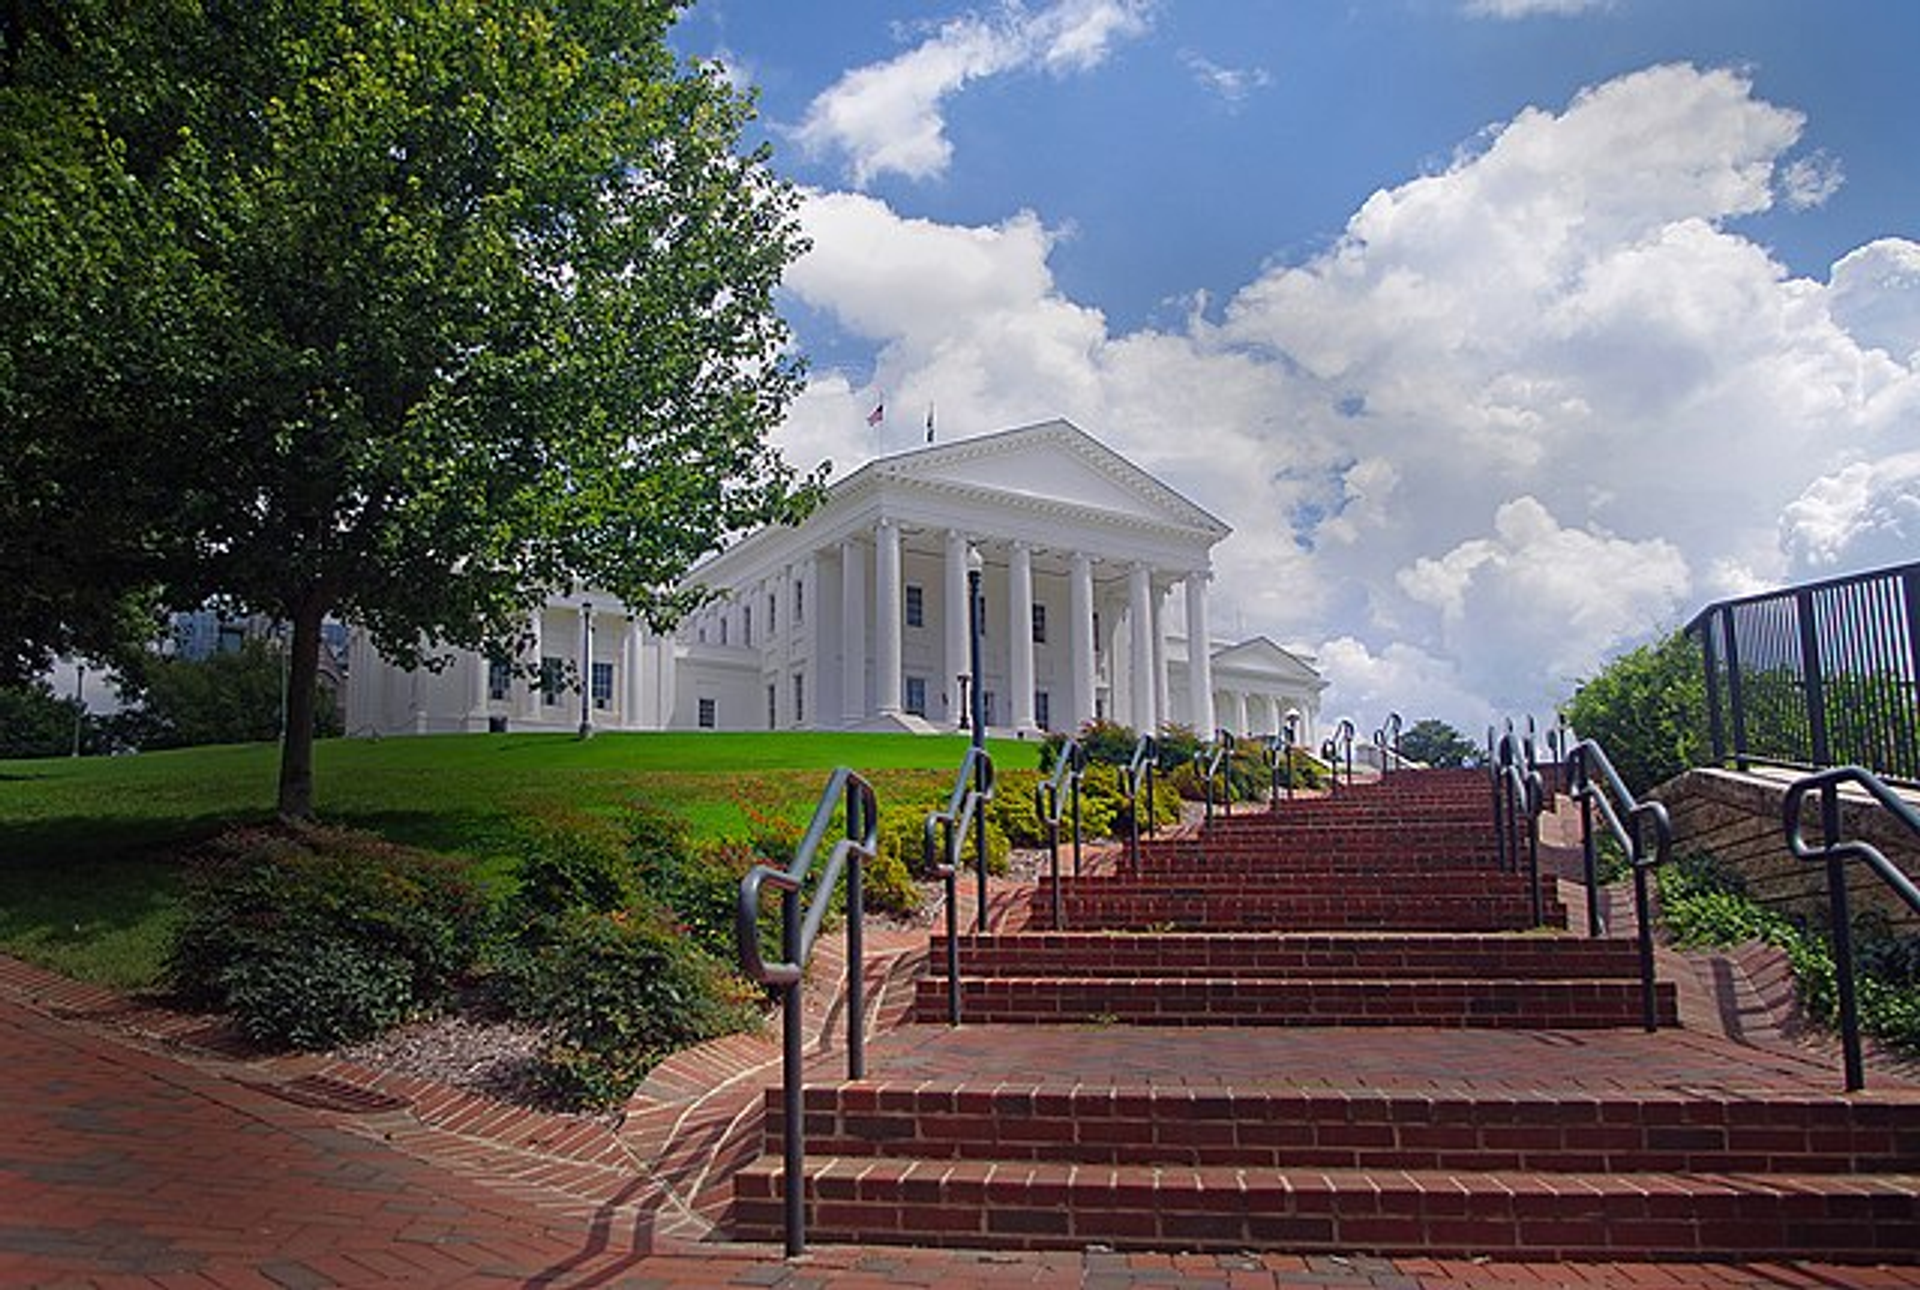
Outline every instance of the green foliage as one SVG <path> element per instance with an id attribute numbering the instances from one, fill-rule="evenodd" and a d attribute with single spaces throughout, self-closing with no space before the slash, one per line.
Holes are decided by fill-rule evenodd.
<path id="1" fill-rule="evenodd" d="M 627 907 L 639 897 L 641 877 L 633 860 L 612 831 L 576 822 L 541 821 L 529 826 L 517 845 L 516 892 L 511 906 L 517 914 L 533 920 L 557 916 L 575 910 L 606 912 Z"/>
<path id="2" fill-rule="evenodd" d="M 32 658 L 72 637 L 109 637 L 142 598 L 183 606 L 217 596 L 291 624 L 294 642 L 280 810 L 311 811 L 311 709 L 320 620 L 333 612 L 366 628 L 387 656 L 409 664 L 447 645 L 510 651 L 527 611 L 558 585 L 595 585 L 660 624 L 687 608 L 680 575 L 728 534 L 799 514 L 811 498 L 766 440 L 802 381 L 773 293 L 802 247 L 794 194 L 741 139 L 753 106 L 714 69 L 681 66 L 665 41 L 676 3 L 395 0 L 204 6 L 161 0 L 71 0 L 11 27 L 0 115 L 0 398 L 8 431 L 0 446 L 0 572 L 9 584 L 7 651 Z"/>
<path id="3" fill-rule="evenodd" d="M 152 750 L 212 744 L 270 741 L 280 736 L 286 680 L 286 660 L 281 650 L 259 638 L 249 638 L 236 650 L 217 652 L 204 659 L 154 658 L 140 669 L 138 702 L 111 720 L 114 736 L 124 746 Z M 314 706 L 314 735 L 321 737 L 339 736 L 344 731 L 330 691 Z"/>
<path id="4" fill-rule="evenodd" d="M 1801 1006 L 1811 1018 L 1830 1026 L 1838 1023 L 1837 967 L 1824 931 L 1755 904 L 1745 894 L 1738 875 L 1707 855 L 1689 857 L 1657 871 L 1662 920 L 1680 947 L 1723 947 L 1758 939 L 1783 950 L 1791 965 Z M 1856 996 L 1862 1030 L 1897 1051 L 1920 1056 L 1920 936 L 1895 932 L 1883 917 L 1869 914 L 1854 920 Z"/>
<path id="5" fill-rule="evenodd" d="M 750 994 L 678 929 L 644 908 L 603 911 L 580 909 L 539 920 L 538 929 L 511 957 L 503 973 L 512 984 L 511 997 L 520 1013 L 551 1027 L 542 1073 L 555 1093 L 572 1104 L 605 1108 L 623 1101 L 657 1062 L 678 1049 L 752 1023 Z"/>
<path id="6" fill-rule="evenodd" d="M 0 687 L 0 759 L 58 757 L 72 752 L 77 720 L 82 720 L 79 704 L 73 699 L 56 696 L 46 682 L 37 680 L 23 685 Z M 83 724 L 81 739 L 87 741 L 88 733 Z"/>
<path id="7" fill-rule="evenodd" d="M 1708 748 L 1703 668 L 1697 647 L 1682 633 L 1676 632 L 1657 642 L 1618 656 L 1593 678 L 1583 683 L 1565 706 L 1564 715 L 1580 737 L 1599 741 L 1630 791 L 1637 796 L 1700 762 Z"/>
<path id="8" fill-rule="evenodd" d="M 1077 738 L 1089 762 L 1125 767 L 1130 764 L 1139 737 L 1131 728 L 1111 721 L 1095 720 L 1083 727 Z"/>
<path id="9" fill-rule="evenodd" d="M 1484 754 L 1479 745 L 1468 739 L 1457 729 L 1444 721 L 1429 718 L 1417 721 L 1401 735 L 1400 750 L 1403 756 L 1431 767 L 1466 767 L 1480 764 Z"/>
<path id="10" fill-rule="evenodd" d="M 485 918 L 485 902 L 460 865 L 445 858 L 393 846 L 366 835 L 333 829 L 296 828 L 276 831 L 236 831 L 219 838 L 189 879 L 183 919 L 169 956 L 172 981 L 187 996 L 232 1011 L 245 1031 L 260 1042 L 314 1049 L 364 1037 L 445 1001 L 456 979 L 472 966 Z"/>
<path id="11" fill-rule="evenodd" d="M 1048 834 L 1039 799 L 1040 775 L 1036 772 L 1017 771 L 1001 773 L 996 780 L 994 797 L 989 808 L 989 818 L 1013 847 L 1028 848 L 1045 846 Z"/>

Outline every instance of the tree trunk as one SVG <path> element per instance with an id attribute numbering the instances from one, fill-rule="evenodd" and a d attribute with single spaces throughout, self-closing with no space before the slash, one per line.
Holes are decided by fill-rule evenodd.
<path id="1" fill-rule="evenodd" d="M 278 815 L 284 820 L 310 820 L 313 816 L 313 751 L 320 637 L 324 609 L 318 596 L 308 595 L 301 600 L 293 616 L 278 796 Z"/>

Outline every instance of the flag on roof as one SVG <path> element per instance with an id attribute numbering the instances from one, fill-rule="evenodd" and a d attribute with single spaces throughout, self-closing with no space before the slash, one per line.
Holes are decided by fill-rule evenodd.
<path id="1" fill-rule="evenodd" d="M 876 404 L 866 418 L 866 422 L 870 427 L 877 426 L 884 420 L 884 400 Z"/>

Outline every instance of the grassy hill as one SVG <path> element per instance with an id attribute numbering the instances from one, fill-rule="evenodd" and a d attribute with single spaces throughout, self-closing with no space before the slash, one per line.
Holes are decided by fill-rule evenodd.
<path id="1" fill-rule="evenodd" d="M 756 815 L 804 819 L 833 766 L 849 765 L 873 778 L 884 813 L 890 793 L 921 798 L 950 782 L 966 747 L 964 738 L 872 734 L 706 733 L 603 734 L 585 742 L 560 734 L 461 735 L 325 741 L 316 747 L 316 798 L 322 819 L 488 862 L 527 818 L 583 823 L 614 816 L 640 796 L 671 807 L 710 837 L 744 831 Z M 178 892 L 179 861 L 195 844 L 227 827 L 271 817 L 279 748 L 261 744 L 198 748 L 126 757 L 0 761 L 0 948 L 76 975 L 125 987 L 153 982 Z M 995 741 L 995 764 L 1006 771 L 1037 765 L 1036 744 Z"/>

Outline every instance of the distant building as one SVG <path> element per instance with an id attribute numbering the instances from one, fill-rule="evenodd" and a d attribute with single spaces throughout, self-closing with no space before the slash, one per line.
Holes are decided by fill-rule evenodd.
<path id="1" fill-rule="evenodd" d="M 1145 730 L 1175 724 L 1247 734 L 1275 733 L 1297 711 L 1301 742 L 1315 738 L 1323 682 L 1310 659 L 1261 637 L 1223 646 L 1208 631 L 1209 552 L 1230 531 L 1224 523 L 1064 420 L 1055 421 L 875 459 L 832 486 L 821 506 L 798 526 L 759 530 L 692 570 L 688 580 L 720 593 L 669 636 L 655 635 L 606 597 L 585 590 L 554 596 L 531 624 L 519 659 L 490 660 L 462 652 L 442 671 L 405 671 L 386 663 L 357 632 L 349 650 L 348 731 L 370 733 L 579 728 L 583 713 L 599 729 L 841 729 L 949 731 L 963 726 L 968 665 L 967 580 L 976 560 L 983 584 L 983 700 L 994 733 L 1022 737 L 1078 728 L 1096 716 Z"/>

